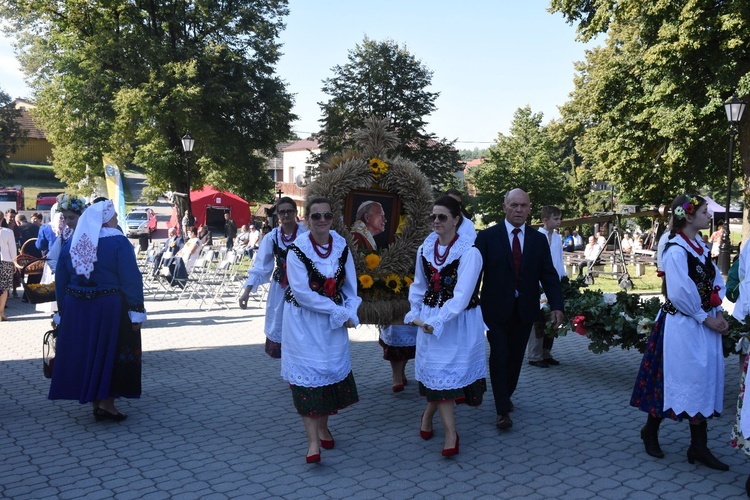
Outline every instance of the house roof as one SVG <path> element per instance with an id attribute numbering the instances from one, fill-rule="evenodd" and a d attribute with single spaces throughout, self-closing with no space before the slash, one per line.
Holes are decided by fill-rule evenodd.
<path id="1" fill-rule="evenodd" d="M 27 131 L 27 137 L 30 139 L 46 139 L 46 135 L 45 132 L 38 128 L 35 123 L 28 110 L 20 107 L 20 116 L 17 120 L 21 127 L 23 129 Z"/>
<path id="2" fill-rule="evenodd" d="M 309 150 L 320 149 L 319 143 L 315 140 L 301 140 L 293 143 L 282 149 L 283 152 L 302 151 Z"/>

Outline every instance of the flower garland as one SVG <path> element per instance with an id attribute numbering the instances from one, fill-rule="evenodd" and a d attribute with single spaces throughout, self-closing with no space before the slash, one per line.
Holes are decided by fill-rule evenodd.
<path id="1" fill-rule="evenodd" d="M 64 193 L 57 196 L 56 200 L 57 204 L 57 211 L 60 212 L 64 210 L 74 212 L 80 215 L 87 208 L 87 204 L 84 198 L 81 198 L 75 195 L 71 195 Z"/>

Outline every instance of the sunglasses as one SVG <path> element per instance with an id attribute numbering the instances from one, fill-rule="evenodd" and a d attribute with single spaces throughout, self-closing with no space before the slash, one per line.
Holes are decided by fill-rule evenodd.
<path id="1" fill-rule="evenodd" d="M 291 215 L 296 213 L 296 211 L 294 210 L 278 210 L 278 215 L 281 216 L 286 216 Z"/>
<path id="2" fill-rule="evenodd" d="M 325 218 L 325 220 L 332 220 L 333 218 L 333 214 L 332 212 L 328 212 L 322 213 L 317 212 L 315 213 L 310 214 L 310 218 L 313 220 L 317 221 L 321 219 L 321 218 Z"/>
<path id="3" fill-rule="evenodd" d="M 437 218 L 440 222 L 446 222 L 448 219 L 448 215 L 444 214 L 432 214 L 428 217 L 434 222 Z"/>

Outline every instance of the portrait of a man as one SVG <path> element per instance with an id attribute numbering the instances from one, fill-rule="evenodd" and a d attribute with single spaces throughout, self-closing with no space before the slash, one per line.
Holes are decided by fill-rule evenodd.
<path id="1" fill-rule="evenodd" d="M 352 234 L 356 245 L 361 249 L 366 250 L 377 250 L 378 246 L 375 237 L 385 231 L 387 219 L 382 204 L 372 200 L 368 200 L 361 203 L 358 208 L 355 216 L 355 220 L 351 227 Z"/>

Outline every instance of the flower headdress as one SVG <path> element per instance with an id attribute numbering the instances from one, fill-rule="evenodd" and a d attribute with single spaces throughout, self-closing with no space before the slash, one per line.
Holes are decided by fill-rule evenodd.
<path id="1" fill-rule="evenodd" d="M 697 208 L 700 203 L 696 197 L 692 195 L 686 194 L 685 196 L 686 200 L 683 204 L 677 207 L 673 210 L 673 214 L 676 219 L 684 219 L 686 215 L 693 215 Z"/>
<path id="2" fill-rule="evenodd" d="M 57 209 L 60 213 L 65 210 L 74 212 L 81 215 L 87 207 L 86 201 L 82 198 L 75 195 L 70 195 L 66 193 L 61 194 L 56 197 L 57 204 Z"/>

